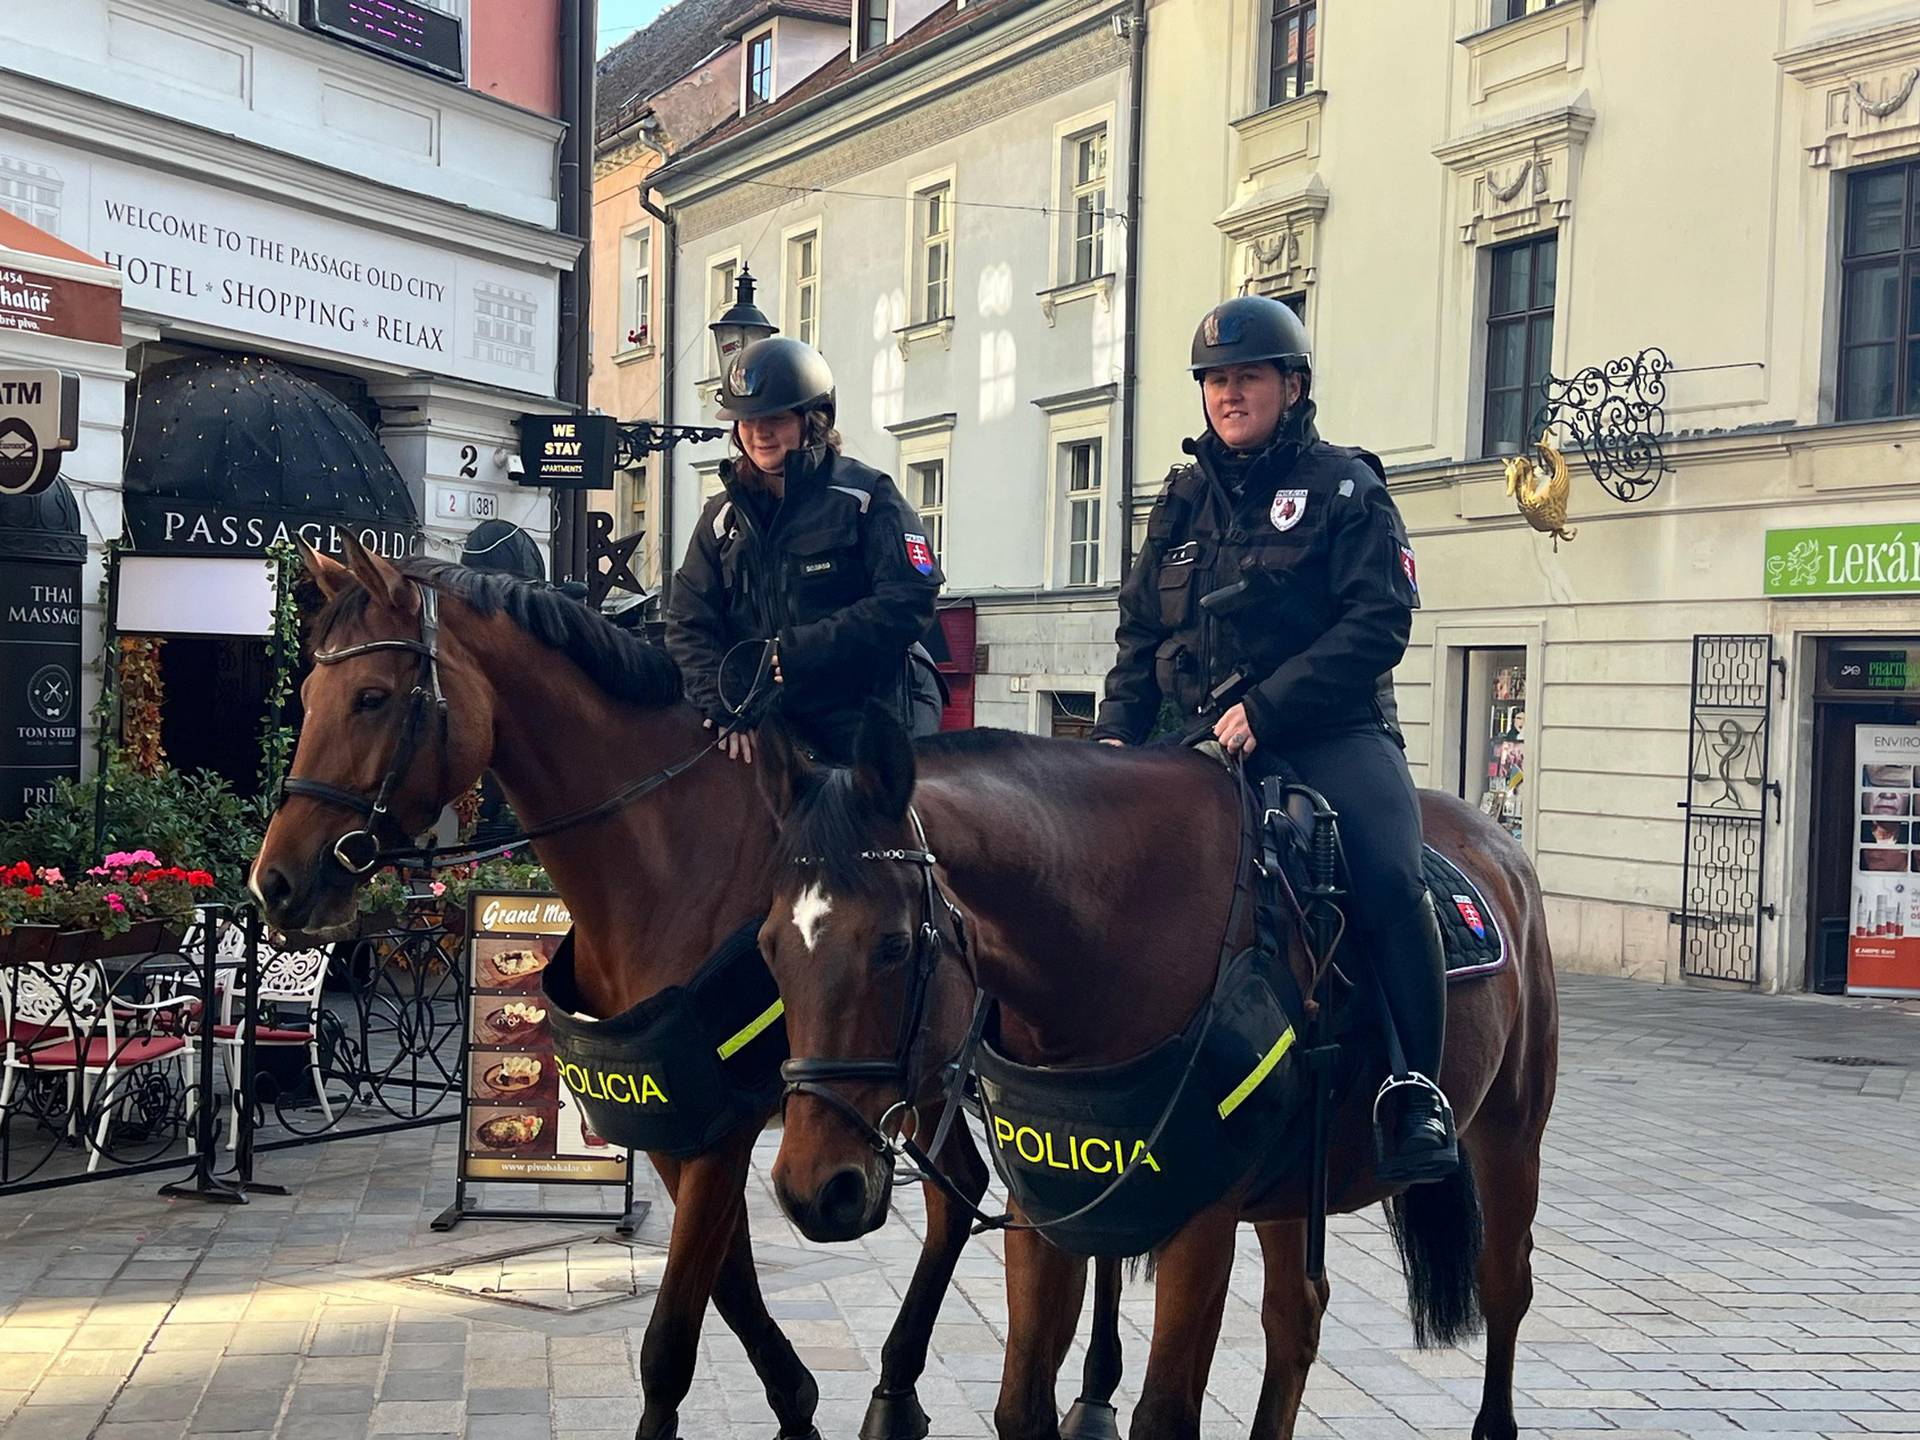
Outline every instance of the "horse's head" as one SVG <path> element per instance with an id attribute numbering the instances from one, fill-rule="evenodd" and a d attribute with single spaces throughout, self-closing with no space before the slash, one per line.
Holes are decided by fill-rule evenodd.
<path id="1" fill-rule="evenodd" d="M 375 870 L 371 859 L 379 846 L 403 845 L 432 826 L 446 804 L 472 786 L 487 762 L 493 720 L 485 687 L 467 684 L 458 664 L 450 664 L 423 585 L 348 537 L 346 566 L 302 545 L 303 562 L 329 603 L 315 624 L 315 664 L 301 691 L 304 717 L 287 787 L 252 868 L 248 883 L 271 926 L 325 935 L 342 931 L 355 919 L 355 890 Z"/>
<path id="2" fill-rule="evenodd" d="M 927 1083 L 929 1066 L 941 1059 L 916 1043 L 936 988 L 939 945 L 925 926 L 944 926 L 946 917 L 931 915 L 930 859 L 908 813 L 916 772 L 911 740 L 891 717 L 870 708 L 849 770 L 812 766 L 778 730 L 763 731 L 762 784 L 783 826 L 776 849 L 771 908 L 759 939 L 781 993 L 792 1060 L 783 1137 L 772 1175 L 779 1202 L 805 1235 L 816 1241 L 847 1241 L 874 1230 L 886 1217 L 892 1163 L 874 1141 L 909 1124 L 910 1104 Z"/>

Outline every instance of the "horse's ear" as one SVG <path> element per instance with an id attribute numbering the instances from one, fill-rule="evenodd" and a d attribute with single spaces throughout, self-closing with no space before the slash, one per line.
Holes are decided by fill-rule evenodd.
<path id="1" fill-rule="evenodd" d="M 792 811 L 811 768 L 806 757 L 795 744 L 785 726 L 775 719 L 760 725 L 756 738 L 756 768 L 762 794 L 777 818 L 784 820 Z"/>
<path id="2" fill-rule="evenodd" d="M 376 601 L 403 613 L 412 613 L 419 602 L 412 584 L 389 562 L 363 545 L 356 537 L 349 533 L 343 536 L 347 561 L 346 569 L 365 586 Z"/>
<path id="3" fill-rule="evenodd" d="M 915 783 L 915 759 L 911 736 L 890 711 L 878 703 L 868 702 L 856 742 L 851 780 L 857 795 L 882 818 L 898 821 L 906 817 Z"/>
<path id="4" fill-rule="evenodd" d="M 326 600 L 331 601 L 345 588 L 351 576 L 347 568 L 317 550 L 303 538 L 296 541 L 303 566 Z"/>

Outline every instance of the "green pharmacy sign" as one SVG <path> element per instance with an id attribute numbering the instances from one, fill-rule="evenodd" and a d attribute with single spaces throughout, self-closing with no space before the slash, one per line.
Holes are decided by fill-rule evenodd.
<path id="1" fill-rule="evenodd" d="M 1784 597 L 1920 593 L 1920 522 L 1910 523 L 1774 530 L 1766 532 L 1764 595 Z"/>

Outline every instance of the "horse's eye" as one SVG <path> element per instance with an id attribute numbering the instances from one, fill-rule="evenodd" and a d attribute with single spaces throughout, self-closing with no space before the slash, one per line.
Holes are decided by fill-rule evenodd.
<path id="1" fill-rule="evenodd" d="M 387 691 L 372 688 L 362 690 L 355 696 L 354 707 L 355 712 L 371 712 L 380 709 L 390 697 Z"/>
<path id="2" fill-rule="evenodd" d="M 882 965 L 897 965 L 903 963 L 910 957 L 912 950 L 912 941 L 910 936 L 904 933 L 884 935 L 876 945 L 875 956 L 876 963 Z"/>

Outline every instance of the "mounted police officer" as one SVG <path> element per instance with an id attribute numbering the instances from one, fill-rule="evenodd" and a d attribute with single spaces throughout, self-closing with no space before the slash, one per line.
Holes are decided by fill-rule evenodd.
<path id="1" fill-rule="evenodd" d="M 1351 892 L 1351 921 L 1378 972 L 1408 1063 L 1381 1114 L 1382 1178 L 1410 1183 L 1441 1178 L 1457 1165 L 1451 1113 L 1436 1084 L 1443 1047 L 1446 1001 L 1442 941 L 1421 876 L 1422 821 L 1398 726 L 1390 672 L 1404 655 L 1418 598 L 1413 552 L 1375 455 L 1322 442 L 1315 428 L 1309 338 L 1291 309 L 1267 297 L 1243 295 L 1209 311 L 1192 341 L 1191 369 L 1201 386 L 1207 430 L 1184 447 L 1193 460 L 1173 469 L 1148 521 L 1146 542 L 1120 598 L 1117 652 L 1093 736 L 1113 744 L 1139 744 L 1153 727 L 1164 696 L 1187 715 L 1211 719 L 1217 743 L 1257 775 L 1288 765 L 1338 810 Z"/>
<path id="2" fill-rule="evenodd" d="M 833 376 L 822 354 L 799 340 L 773 336 L 745 347 L 721 381 L 721 414 L 733 422 L 733 454 L 719 469 L 724 489 L 703 508 L 675 583 L 667 618 L 667 646 L 682 670 L 688 698 L 706 712 L 709 727 L 724 727 L 734 718 L 723 700 L 740 705 L 754 682 L 754 666 L 727 657 L 743 641 L 769 641 L 766 675 L 782 687 L 784 720 L 811 749 L 830 762 L 849 760 L 864 705 L 871 698 L 887 704 L 915 734 L 939 728 L 938 678 L 918 641 L 933 621 L 942 575 L 920 519 L 888 477 L 839 453 Z M 722 741 L 728 756 L 752 763 L 752 735 L 744 730 Z M 748 647 L 756 662 L 765 647 Z"/>

